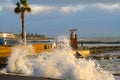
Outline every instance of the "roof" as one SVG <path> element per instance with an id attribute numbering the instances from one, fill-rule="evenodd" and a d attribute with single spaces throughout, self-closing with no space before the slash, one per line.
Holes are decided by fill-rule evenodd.
<path id="1" fill-rule="evenodd" d="M 0 32 L 0 38 L 15 38 L 15 35 L 13 33 L 7 32 Z"/>

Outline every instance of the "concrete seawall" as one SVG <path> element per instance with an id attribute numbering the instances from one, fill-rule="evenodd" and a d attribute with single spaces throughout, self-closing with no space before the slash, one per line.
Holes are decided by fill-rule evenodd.
<path id="1" fill-rule="evenodd" d="M 89 48 L 91 54 L 96 54 L 105 53 L 109 52 L 120 51 L 120 46 L 101 46 L 99 47 L 93 47 Z"/>
<path id="2" fill-rule="evenodd" d="M 21 77 L 21 75 L 17 75 L 5 74 L 0 74 L 0 80 L 65 80 L 63 79 L 59 79 L 51 78 L 39 77 L 27 76 L 22 75 Z"/>

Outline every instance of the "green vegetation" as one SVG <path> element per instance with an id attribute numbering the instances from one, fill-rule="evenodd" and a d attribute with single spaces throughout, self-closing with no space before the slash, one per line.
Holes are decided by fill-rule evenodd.
<path id="1" fill-rule="evenodd" d="M 46 38 L 45 35 L 41 35 L 36 33 L 35 34 L 31 33 L 27 33 L 26 36 L 27 40 L 36 40 L 45 39 Z"/>
<path id="2" fill-rule="evenodd" d="M 38 40 L 45 39 L 49 39 L 44 35 L 39 34 L 35 33 L 27 33 L 26 35 L 26 39 L 29 40 Z M 15 34 L 17 39 L 18 39 L 22 36 L 20 34 Z"/>

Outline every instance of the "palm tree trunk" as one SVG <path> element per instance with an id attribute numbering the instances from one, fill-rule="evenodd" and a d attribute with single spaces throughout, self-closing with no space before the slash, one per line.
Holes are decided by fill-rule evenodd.
<path id="1" fill-rule="evenodd" d="M 22 26 L 22 31 L 21 36 L 23 43 L 25 42 L 24 35 L 25 37 L 24 32 L 25 34 L 24 27 L 24 11 L 22 11 L 21 14 Z"/>

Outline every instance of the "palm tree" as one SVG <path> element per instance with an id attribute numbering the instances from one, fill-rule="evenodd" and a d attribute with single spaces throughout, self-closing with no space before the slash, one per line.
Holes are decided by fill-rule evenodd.
<path id="1" fill-rule="evenodd" d="M 16 3 L 16 9 L 15 7 L 14 12 L 17 14 L 21 14 L 22 26 L 22 30 L 21 37 L 24 44 L 25 42 L 25 37 L 24 24 L 24 15 L 26 11 L 29 12 L 31 12 L 31 7 L 30 9 L 28 2 L 27 4 L 27 0 L 19 0 L 21 1 Z"/>

